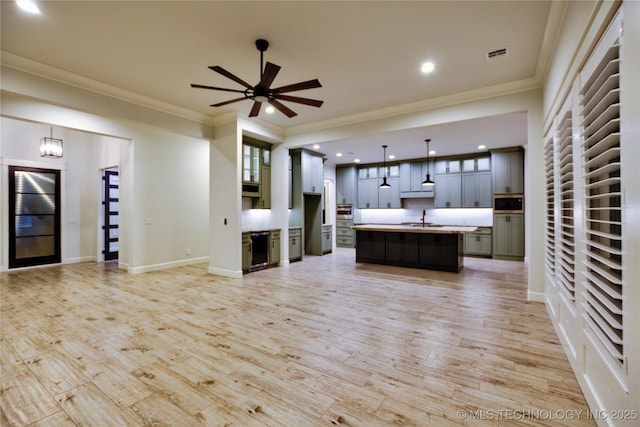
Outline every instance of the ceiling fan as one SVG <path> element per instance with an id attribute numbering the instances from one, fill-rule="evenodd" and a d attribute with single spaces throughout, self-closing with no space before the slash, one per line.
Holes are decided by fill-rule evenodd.
<path id="1" fill-rule="evenodd" d="M 243 93 L 242 97 L 210 105 L 213 107 L 218 107 L 247 99 L 255 101 L 248 117 L 253 117 L 258 116 L 262 103 L 267 102 L 290 118 L 298 114 L 279 101 L 287 101 L 316 107 L 320 107 L 324 101 L 287 95 L 285 93 L 314 88 L 323 87 L 317 79 L 315 79 L 274 88 L 270 87 L 281 67 L 269 62 L 263 68 L 263 54 L 267 49 L 269 45 L 268 41 L 259 38 L 255 43 L 257 48 L 260 52 L 260 82 L 253 86 L 219 66 L 211 66 L 210 69 L 236 82 L 245 87 L 245 90 L 224 88 L 195 84 L 191 84 L 191 87 L 198 88 Z"/>

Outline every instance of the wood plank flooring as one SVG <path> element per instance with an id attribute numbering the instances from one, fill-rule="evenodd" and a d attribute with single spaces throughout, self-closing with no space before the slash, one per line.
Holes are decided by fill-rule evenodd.
<path id="1" fill-rule="evenodd" d="M 121 271 L 113 264 L 86 263 L 1 273 L 1 425 L 16 426 L 332 426 L 460 426 L 593 426 L 588 409 L 542 303 L 526 302 L 526 264 L 516 262 L 466 258 L 464 270 L 459 274 L 356 263 L 353 249 L 341 249 L 322 257 L 306 256 L 303 262 L 247 274 L 241 280 L 208 275 L 206 263 L 134 276 Z"/>

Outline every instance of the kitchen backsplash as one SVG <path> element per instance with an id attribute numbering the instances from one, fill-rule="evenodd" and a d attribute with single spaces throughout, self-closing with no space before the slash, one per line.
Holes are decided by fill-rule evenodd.
<path id="1" fill-rule="evenodd" d="M 435 209 L 432 199 L 404 199 L 403 204 L 404 208 L 400 209 L 358 209 L 355 214 L 354 221 L 360 223 L 397 224 L 405 222 L 420 222 L 422 217 L 423 210 L 426 210 L 425 221 L 436 224 L 451 225 L 492 226 L 493 220 L 493 210 L 490 208 L 451 208 Z"/>

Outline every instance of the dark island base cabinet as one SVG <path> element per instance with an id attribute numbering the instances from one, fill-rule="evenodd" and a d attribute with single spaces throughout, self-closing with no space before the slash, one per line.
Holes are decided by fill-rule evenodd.
<path id="1" fill-rule="evenodd" d="M 463 267 L 463 234 L 412 233 L 356 230 L 356 262 L 372 263 L 454 272 L 460 272 Z"/>

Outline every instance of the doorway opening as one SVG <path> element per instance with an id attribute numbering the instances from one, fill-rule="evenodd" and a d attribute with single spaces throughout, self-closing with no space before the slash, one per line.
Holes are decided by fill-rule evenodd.
<path id="1" fill-rule="evenodd" d="M 103 224 L 102 226 L 104 247 L 102 251 L 105 261 L 117 260 L 119 251 L 119 174 L 118 167 L 103 169 L 102 180 L 102 192 L 103 198 L 102 202 L 103 208 Z"/>

